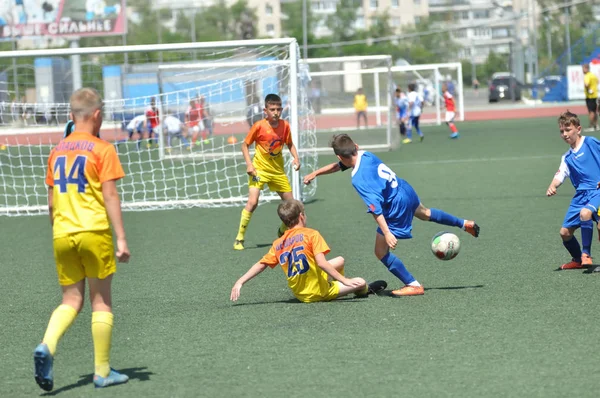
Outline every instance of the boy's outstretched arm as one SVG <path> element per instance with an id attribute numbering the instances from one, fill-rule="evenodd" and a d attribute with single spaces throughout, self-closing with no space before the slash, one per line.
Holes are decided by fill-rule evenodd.
<path id="1" fill-rule="evenodd" d="M 341 170 L 339 163 L 334 163 L 327 165 L 305 176 L 303 180 L 304 184 L 308 184 L 318 176 L 320 175 L 329 174 L 336 172 Z"/>
<path id="2" fill-rule="evenodd" d="M 252 279 L 256 276 L 261 273 L 267 268 L 267 264 L 262 263 L 258 262 L 252 266 L 245 274 L 236 281 L 231 291 L 230 300 L 235 302 L 239 298 L 241 289 L 244 284 L 248 281 Z"/>
<path id="3" fill-rule="evenodd" d="M 557 189 L 562 183 L 563 182 L 559 180 L 555 178 L 556 179 L 553 179 L 548 188 L 546 194 L 548 196 L 552 196 L 556 194 L 557 193 Z M 599 185 L 600 187 L 600 182 Z"/>
<path id="4" fill-rule="evenodd" d="M 330 277 L 346 286 L 351 287 L 357 287 L 362 286 L 363 280 L 359 278 L 352 278 L 350 279 L 345 277 L 339 272 L 328 262 L 323 253 L 315 254 L 315 259 L 319 267 L 327 273 Z"/>

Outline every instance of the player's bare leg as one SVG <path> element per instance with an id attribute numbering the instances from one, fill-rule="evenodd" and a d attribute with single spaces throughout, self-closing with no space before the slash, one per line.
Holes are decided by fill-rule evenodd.
<path id="1" fill-rule="evenodd" d="M 256 187 L 249 187 L 248 200 L 245 207 L 242 212 L 238 232 L 233 246 L 234 250 L 244 250 L 244 240 L 247 227 L 256 208 L 257 208 L 260 195 L 260 189 Z"/>
<path id="2" fill-rule="evenodd" d="M 423 221 L 430 221 L 445 225 L 453 226 L 461 228 L 471 235 L 475 237 L 479 236 L 480 227 L 473 220 L 461 220 L 440 210 L 427 208 L 420 203 L 414 214 L 415 217 Z"/>
<path id="3" fill-rule="evenodd" d="M 585 267 L 589 267 L 592 263 L 591 251 L 591 247 L 593 236 L 593 221 L 592 219 L 593 215 L 596 211 L 591 209 L 585 206 L 580 212 L 580 221 L 582 251 L 581 265 Z"/>
<path id="4" fill-rule="evenodd" d="M 49 321 L 42 343 L 37 346 L 34 352 L 34 365 L 35 371 L 34 376 L 37 383 L 44 391 L 51 391 L 53 388 L 53 359 L 55 355 L 58 343 L 60 339 L 72 324 L 83 305 L 85 289 L 85 279 L 74 284 L 61 286 L 63 294 L 62 302 L 60 306 L 55 309 Z"/>
<path id="5" fill-rule="evenodd" d="M 292 192 L 277 192 L 283 201 L 288 200 L 292 200 L 293 196 Z M 282 222 L 278 229 L 277 233 L 278 237 L 284 236 L 283 235 L 288 228 L 283 222 Z"/>

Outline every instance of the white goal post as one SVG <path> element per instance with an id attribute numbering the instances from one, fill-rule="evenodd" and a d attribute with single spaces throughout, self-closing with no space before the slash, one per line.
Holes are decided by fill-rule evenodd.
<path id="1" fill-rule="evenodd" d="M 247 198 L 247 178 L 245 162 L 241 156 L 240 144 L 248 129 L 245 116 L 251 98 L 273 93 L 285 98 L 293 140 L 300 153 L 302 166 L 299 172 L 292 169 L 288 150 L 284 150 L 286 168 L 295 198 L 306 200 L 314 195 L 317 184 L 301 185 L 301 176 L 312 172 L 317 166 L 315 123 L 306 92 L 309 79 L 299 62 L 299 51 L 296 39 L 281 39 L 55 49 L 0 52 L 0 88 L 5 78 L 6 95 L 0 101 L 0 215 L 26 215 L 47 213 L 45 178 L 47 156 L 51 148 L 61 139 L 63 127 L 69 113 L 68 98 L 78 84 L 97 88 L 104 96 L 104 122 L 100 136 L 114 143 L 127 175 L 119 185 L 124 210 L 141 210 L 242 205 Z M 168 129 L 165 122 L 167 115 L 185 121 L 183 116 L 190 101 L 203 102 L 205 118 L 213 128 L 192 145 L 189 138 Z M 34 69 L 31 79 L 10 80 L 11 74 L 2 74 L 16 57 L 28 61 L 28 69 L 19 70 L 20 77 Z M 149 133 L 150 117 L 140 126 L 132 124 L 134 117 L 144 115 L 152 104 L 158 109 L 160 122 Z M 18 92 L 27 93 L 25 100 L 13 99 Z M 267 190 L 265 200 L 280 198 Z M 170 79 L 171 84 L 166 91 L 163 83 Z"/>

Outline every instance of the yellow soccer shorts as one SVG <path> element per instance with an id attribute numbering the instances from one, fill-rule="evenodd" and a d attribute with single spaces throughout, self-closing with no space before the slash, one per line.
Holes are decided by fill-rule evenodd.
<path id="1" fill-rule="evenodd" d="M 263 172 L 257 170 L 257 177 L 249 176 L 249 180 L 248 184 L 249 188 L 257 188 L 261 190 L 263 189 L 266 183 L 272 192 L 292 192 L 291 186 L 286 175 L 284 174 L 271 174 Z"/>
<path id="2" fill-rule="evenodd" d="M 74 284 L 86 278 L 91 278 L 104 279 L 112 274 L 116 272 L 116 265 L 115 252 L 112 238 L 112 234 L 110 230 L 98 231 L 82 232 L 61 237 L 54 239 L 53 244 L 59 284 L 64 286 Z"/>
<path id="3" fill-rule="evenodd" d="M 336 281 L 330 281 L 328 289 L 324 294 L 315 294 L 304 296 L 297 296 L 296 298 L 301 301 L 307 303 L 330 301 L 337 299 L 339 295 L 340 287 L 340 282 Z"/>

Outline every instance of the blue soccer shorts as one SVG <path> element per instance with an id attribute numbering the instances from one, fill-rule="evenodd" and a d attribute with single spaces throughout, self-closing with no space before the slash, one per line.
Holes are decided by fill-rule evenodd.
<path id="1" fill-rule="evenodd" d="M 563 228 L 576 228 L 580 226 L 580 213 L 583 208 L 586 208 L 592 211 L 595 220 L 597 220 L 597 215 L 600 208 L 600 190 L 581 190 L 576 192 L 566 213 L 563 223 Z"/>
<path id="2" fill-rule="evenodd" d="M 420 200 L 416 192 L 410 184 L 402 179 L 398 179 L 398 187 L 399 191 L 397 196 L 391 204 L 383 207 L 383 213 L 391 233 L 398 239 L 408 239 L 412 238 L 412 223 L 414 216 L 416 210 L 420 204 Z M 384 235 L 378 226 L 377 233 Z"/>

